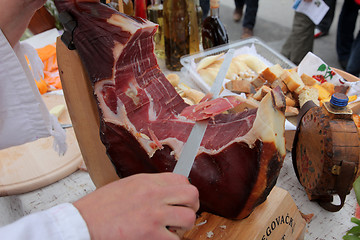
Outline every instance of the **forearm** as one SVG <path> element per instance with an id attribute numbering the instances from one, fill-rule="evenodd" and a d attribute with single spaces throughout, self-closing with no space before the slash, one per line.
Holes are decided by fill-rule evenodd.
<path id="1" fill-rule="evenodd" d="M 0 28 L 3 32 L 9 42 L 11 46 L 14 46 L 20 39 L 22 35 L 26 29 L 33 15 L 47 0 L 0 0 Z"/>

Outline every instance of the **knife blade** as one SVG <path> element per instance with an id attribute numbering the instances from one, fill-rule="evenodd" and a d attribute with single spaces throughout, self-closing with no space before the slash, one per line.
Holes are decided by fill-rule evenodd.
<path id="1" fill-rule="evenodd" d="M 197 121 L 194 125 L 190 134 L 187 140 L 184 145 L 174 169 L 173 172 L 188 177 L 192 168 L 193 164 L 199 148 L 207 127 L 209 119 Z M 212 86 L 210 90 L 213 99 L 218 97 L 221 90 L 223 81 L 225 77 L 231 62 L 234 53 L 234 49 L 230 49 L 226 54 L 223 62 L 216 77 Z"/>

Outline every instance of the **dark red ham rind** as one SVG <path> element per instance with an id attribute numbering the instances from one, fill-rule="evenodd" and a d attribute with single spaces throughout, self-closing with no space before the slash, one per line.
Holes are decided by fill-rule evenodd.
<path id="1" fill-rule="evenodd" d="M 158 66 L 154 51 L 153 36 L 157 27 L 144 20 L 120 14 L 102 4 L 61 0 L 55 0 L 59 12 L 67 11 L 76 19 L 78 26 L 74 32 L 74 43 L 92 82 L 100 114 L 100 137 L 106 148 L 109 157 L 120 177 L 125 177 L 139 173 L 150 173 L 172 171 L 179 155 L 179 148 L 187 139 L 194 124 L 192 120 L 180 115 L 187 105 L 168 81 Z M 224 217 L 241 219 L 249 215 L 255 207 L 264 201 L 275 184 L 284 156 L 273 142 L 265 142 L 255 138 L 250 145 L 242 138 L 252 131 L 258 115 L 257 108 L 240 113 L 222 114 L 211 117 L 201 144 L 201 149 L 195 160 L 190 176 L 191 182 L 199 189 L 201 206 L 199 211 L 207 211 Z M 117 13 L 126 24 L 122 27 L 137 25 L 136 31 L 132 34 L 121 27 L 106 22 Z M 279 94 L 280 90 L 275 90 L 272 98 L 276 111 L 284 112 L 285 101 L 284 96 Z M 115 59 L 116 46 L 123 46 L 119 58 Z M 168 139 L 176 139 L 175 144 Z"/>

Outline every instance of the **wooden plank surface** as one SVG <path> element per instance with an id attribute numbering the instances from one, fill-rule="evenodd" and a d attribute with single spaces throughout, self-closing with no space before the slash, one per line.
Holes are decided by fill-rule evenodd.
<path id="1" fill-rule="evenodd" d="M 257 207 L 250 216 L 242 220 L 231 220 L 207 213 L 203 213 L 200 218 L 197 219 L 195 227 L 184 235 L 182 240 L 195 240 L 221 239 L 228 240 L 251 239 L 272 239 L 276 240 L 283 239 L 303 239 L 304 237 L 306 224 L 293 200 L 288 192 L 283 189 L 278 187 L 273 188 L 266 201 Z"/>
<path id="2" fill-rule="evenodd" d="M 114 180 L 118 179 L 114 168 L 106 154 L 105 148 L 100 139 L 99 126 L 99 116 L 95 100 L 93 94 L 93 90 L 85 70 L 76 51 L 74 50 L 69 50 L 62 41 L 58 38 L 56 43 L 58 66 L 64 94 L 68 109 L 72 122 L 80 149 L 84 160 L 92 180 L 97 187 L 100 187 Z"/>

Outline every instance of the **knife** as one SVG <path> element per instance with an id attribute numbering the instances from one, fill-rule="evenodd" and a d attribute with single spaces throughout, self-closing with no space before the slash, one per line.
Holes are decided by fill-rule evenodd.
<path id="1" fill-rule="evenodd" d="M 184 145 L 179 158 L 174 168 L 173 173 L 181 174 L 187 177 L 189 176 L 191 170 L 196 156 L 199 148 L 207 127 L 209 119 L 197 121 L 193 127 L 191 132 L 187 140 Z M 234 49 L 230 49 L 227 53 L 217 75 L 213 84 L 210 90 L 213 99 L 218 97 L 222 87 L 223 80 L 225 77 L 231 62 L 234 53 Z"/>

